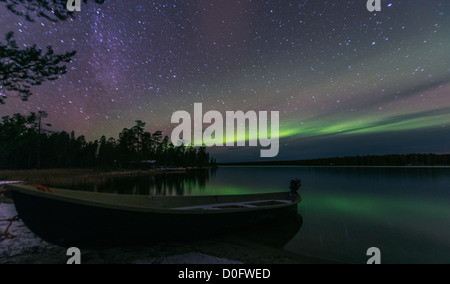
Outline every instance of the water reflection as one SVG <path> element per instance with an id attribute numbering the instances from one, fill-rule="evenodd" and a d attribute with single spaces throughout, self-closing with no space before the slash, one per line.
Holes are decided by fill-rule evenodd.
<path id="1" fill-rule="evenodd" d="M 379 247 L 383 253 L 383 263 L 447 263 L 450 255 L 450 228 L 448 224 L 450 217 L 450 168 L 390 168 L 276 167 L 221 167 L 217 171 L 191 172 L 180 174 L 168 174 L 157 176 L 125 177 L 115 177 L 98 184 L 83 185 L 74 189 L 127 194 L 154 195 L 217 195 L 262 193 L 288 191 L 289 181 L 294 178 L 301 178 L 303 182 L 302 192 L 303 200 L 299 207 L 302 217 L 300 222 L 293 221 L 290 225 L 274 224 L 275 227 L 268 224 L 245 232 L 239 232 L 241 238 L 251 242 L 280 247 L 292 252 L 345 262 L 358 263 L 365 263 L 367 259 L 366 252 L 369 247 Z"/>
<path id="2" fill-rule="evenodd" d="M 284 218 L 275 220 L 262 224 L 256 225 L 241 231 L 228 234 L 226 237 L 235 239 L 244 240 L 250 242 L 277 248 L 284 248 L 299 232 L 303 224 L 303 217 L 299 214 L 292 214 Z"/>
<path id="3" fill-rule="evenodd" d="M 71 188 L 75 190 L 90 191 L 106 193 L 126 194 L 137 195 L 163 195 L 168 196 L 201 194 L 205 192 L 205 189 L 211 178 L 215 176 L 216 169 L 212 169 L 206 170 L 189 171 L 181 173 L 167 173 L 159 175 L 124 176 L 117 176 L 106 178 L 100 182 L 94 183 L 81 183 Z"/>

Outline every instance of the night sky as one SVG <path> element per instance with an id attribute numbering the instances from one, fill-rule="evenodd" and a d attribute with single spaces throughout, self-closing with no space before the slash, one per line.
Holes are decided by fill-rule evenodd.
<path id="1" fill-rule="evenodd" d="M 382 1 L 382 12 L 367 12 L 365 0 L 337 1 L 305 0 L 267 0 L 180 1 L 108 0 L 103 4 L 85 3 L 72 20 L 55 23 L 39 18 L 33 24 L 11 13 L 0 2 L 0 35 L 14 30 L 18 44 L 24 47 L 35 43 L 44 49 L 50 43 L 58 53 L 74 50 L 78 52 L 73 62 L 67 64 L 68 73 L 57 80 L 32 89 L 34 95 L 26 102 L 10 96 L 0 108 L 0 116 L 44 110 L 50 114 L 46 121 L 53 124 L 52 130 L 73 130 L 93 141 L 103 135 L 116 137 L 123 128 L 133 126 L 136 119 L 147 122 L 147 131 L 163 130 L 168 137 L 175 126 L 169 122 L 174 111 L 185 110 L 193 114 L 193 103 L 202 102 L 204 111 L 280 111 L 280 153 L 276 159 L 285 160 L 350 155 L 403 153 L 450 153 L 450 0 Z M 260 147 L 210 149 L 219 162 L 259 160 Z"/>

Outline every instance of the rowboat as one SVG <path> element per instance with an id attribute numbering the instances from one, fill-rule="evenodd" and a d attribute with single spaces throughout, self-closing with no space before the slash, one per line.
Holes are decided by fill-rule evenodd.
<path id="1" fill-rule="evenodd" d="M 150 244 L 155 240 L 181 240 L 204 237 L 280 218 L 285 218 L 292 214 L 297 214 L 297 207 L 301 200 L 301 196 L 286 192 L 262 194 L 210 196 L 162 196 L 124 195 L 57 189 L 46 191 L 42 187 L 22 184 L 6 185 L 10 191 L 20 218 L 31 231 L 45 241 L 62 246 L 92 247 L 116 245 L 141 245 Z"/>

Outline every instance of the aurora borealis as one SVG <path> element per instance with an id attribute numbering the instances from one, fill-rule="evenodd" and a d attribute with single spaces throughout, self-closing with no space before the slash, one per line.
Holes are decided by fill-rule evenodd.
<path id="1" fill-rule="evenodd" d="M 333 1 L 291 0 L 221 0 L 179 1 L 109 0 L 101 5 L 86 3 L 72 20 L 55 23 L 39 18 L 33 23 L 11 13 L 0 3 L 0 35 L 13 30 L 18 43 L 25 47 L 35 43 L 43 48 L 50 44 L 58 52 L 77 50 L 76 58 L 68 66 L 68 73 L 59 79 L 33 88 L 33 94 L 26 103 L 11 96 L 0 107 L 0 116 L 42 110 L 47 111 L 54 130 L 71 130 L 90 139 L 97 139 L 102 135 L 116 137 L 123 128 L 132 126 L 135 120 L 145 120 L 150 131 L 163 130 L 168 137 L 174 126 L 169 122 L 173 112 L 184 110 L 192 113 L 194 103 L 203 103 L 205 111 L 280 111 L 280 160 L 347 155 L 423 152 L 450 153 L 450 2 L 443 0 L 382 1 L 382 12 L 367 12 L 365 0 Z M 258 149 L 226 148 L 210 150 L 219 161 L 237 161 L 258 160 Z"/>

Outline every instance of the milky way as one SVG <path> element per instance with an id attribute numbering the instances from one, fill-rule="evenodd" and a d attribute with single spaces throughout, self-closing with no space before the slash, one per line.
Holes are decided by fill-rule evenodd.
<path id="1" fill-rule="evenodd" d="M 296 159 L 344 155 L 419 152 L 450 153 L 450 1 L 427 0 L 382 1 L 382 12 L 367 12 L 365 0 L 339 1 L 278 0 L 258 1 L 243 0 L 203 1 L 178 1 L 110 0 L 101 5 L 91 3 L 82 5 L 82 11 L 67 21 L 55 23 L 38 18 L 33 24 L 7 11 L 4 4 L 0 4 L 0 35 L 14 30 L 18 43 L 24 47 L 37 43 L 41 48 L 51 44 L 57 52 L 77 50 L 76 58 L 67 65 L 68 73 L 59 79 L 35 88 L 27 103 L 10 96 L 0 108 L 0 115 L 46 110 L 54 130 L 74 130 L 92 140 L 104 135 L 116 137 L 123 128 L 132 126 L 137 119 L 147 122 L 148 131 L 163 130 L 168 136 L 173 127 L 170 123 L 172 113 L 179 110 L 193 111 L 194 102 L 202 102 L 205 110 L 280 111 L 280 159 Z M 211 149 L 220 161 L 257 160 L 257 150 L 240 149 Z"/>

